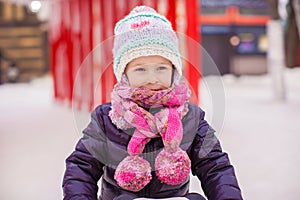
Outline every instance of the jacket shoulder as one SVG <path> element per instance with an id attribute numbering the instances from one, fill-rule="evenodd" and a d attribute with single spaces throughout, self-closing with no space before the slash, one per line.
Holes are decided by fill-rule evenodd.
<path id="1" fill-rule="evenodd" d="M 98 122 L 102 128 L 105 133 L 106 137 L 112 142 L 114 142 L 123 145 L 127 145 L 128 142 L 132 134 L 133 129 L 123 130 L 117 128 L 115 124 L 114 125 L 109 115 L 109 113 L 111 110 L 111 103 L 104 103 L 106 104 L 102 104 L 96 107 L 93 112 L 96 117 Z"/>
<path id="2" fill-rule="evenodd" d="M 205 124 L 205 120 L 203 120 L 204 116 L 204 111 L 199 107 L 198 106 L 191 103 L 189 103 L 188 106 L 189 110 L 187 114 L 183 117 L 182 121 L 184 136 L 183 134 L 182 144 L 181 148 L 185 150 L 189 148 L 190 148 L 191 145 L 197 134 L 199 134 L 199 131 L 203 131 L 201 129 L 201 125 L 204 124 Z"/>
<path id="3" fill-rule="evenodd" d="M 214 133 L 215 131 L 206 120 L 205 117 L 205 111 L 203 110 L 198 106 L 194 104 L 190 103 L 189 104 L 189 112 L 185 121 L 193 121 L 195 122 L 196 130 L 197 128 L 196 135 L 197 135 L 201 137 L 205 137 L 206 135 L 210 133 Z"/>
<path id="4" fill-rule="evenodd" d="M 204 120 L 205 114 L 205 112 L 198 106 L 194 104 L 190 103 L 188 105 L 189 111 L 186 116 L 185 115 L 186 120 L 193 120 L 197 122 L 198 123 L 202 120 Z"/>
<path id="5" fill-rule="evenodd" d="M 108 115 L 110 110 L 111 110 L 111 103 L 107 103 L 99 105 L 94 109 L 95 114 L 96 112 L 97 114 L 98 115 Z"/>

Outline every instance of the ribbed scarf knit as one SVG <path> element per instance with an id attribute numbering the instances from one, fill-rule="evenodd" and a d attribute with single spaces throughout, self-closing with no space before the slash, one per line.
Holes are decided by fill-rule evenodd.
<path id="1" fill-rule="evenodd" d="M 190 169 L 190 161 L 186 153 L 179 148 L 183 135 L 183 129 L 181 120 L 188 111 L 188 107 L 187 103 L 190 96 L 190 91 L 186 83 L 180 79 L 179 75 L 175 72 L 174 77 L 174 82 L 170 88 L 163 90 L 155 91 L 145 88 L 131 88 L 125 75 L 122 77 L 121 81 L 116 84 L 112 92 L 112 109 L 109 114 L 112 121 L 118 128 L 124 130 L 135 127 L 134 132 L 128 144 L 127 149 L 129 156 L 120 162 L 115 173 L 115 179 L 120 187 L 127 190 L 134 191 L 139 191 L 151 181 L 151 169 L 150 165 L 141 155 L 147 143 L 153 138 L 158 137 L 162 137 L 164 148 L 157 156 L 155 162 L 155 168 L 156 174 L 161 181 L 170 185 L 176 185 L 182 183 L 187 179 Z M 159 111 L 154 114 L 149 113 L 153 108 L 159 108 Z"/>

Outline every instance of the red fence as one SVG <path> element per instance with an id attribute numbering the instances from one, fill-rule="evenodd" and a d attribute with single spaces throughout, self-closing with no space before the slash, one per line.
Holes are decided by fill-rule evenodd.
<path id="1" fill-rule="evenodd" d="M 86 107 L 90 110 L 97 104 L 110 101 L 110 93 L 116 81 L 113 74 L 112 63 L 112 42 L 113 30 L 115 23 L 129 13 L 131 9 L 138 5 L 148 5 L 158 10 L 159 0 L 128 0 L 124 1 L 114 0 L 109 1 L 103 0 L 57 0 L 52 3 L 53 14 L 49 22 L 49 35 L 51 58 L 51 66 L 54 82 L 54 95 L 57 100 L 67 102 L 74 105 L 79 109 Z M 198 103 L 198 86 L 200 75 L 200 48 L 198 50 L 187 42 L 187 60 L 192 62 L 187 62 L 186 70 L 186 76 L 191 86 L 194 93 L 194 102 Z M 185 0 L 186 14 L 186 30 L 185 34 L 193 40 L 198 41 L 200 35 L 198 31 L 197 15 L 198 11 L 197 0 Z M 177 7 L 176 0 L 167 0 L 167 17 L 172 23 L 175 30 L 177 26 L 176 19 L 176 11 Z"/>

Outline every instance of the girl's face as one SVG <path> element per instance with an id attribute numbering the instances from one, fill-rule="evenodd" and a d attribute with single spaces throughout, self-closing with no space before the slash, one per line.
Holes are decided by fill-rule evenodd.
<path id="1" fill-rule="evenodd" d="M 171 62 L 163 57 L 159 56 L 143 56 L 135 59 L 128 63 L 125 70 L 125 73 L 128 79 L 130 86 L 134 88 L 141 88 L 139 87 L 147 88 L 153 90 L 161 90 L 169 88 L 171 86 L 172 78 L 172 74 L 173 68 Z"/>

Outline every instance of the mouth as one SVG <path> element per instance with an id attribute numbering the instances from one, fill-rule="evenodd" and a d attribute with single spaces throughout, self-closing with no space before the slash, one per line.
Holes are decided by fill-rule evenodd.
<path id="1" fill-rule="evenodd" d="M 149 89 L 152 91 L 160 91 L 162 89 L 158 88 L 160 89 Z"/>
<path id="2" fill-rule="evenodd" d="M 140 87 L 143 88 L 153 91 L 159 91 L 164 89 L 162 88 L 158 88 L 144 87 Z"/>

